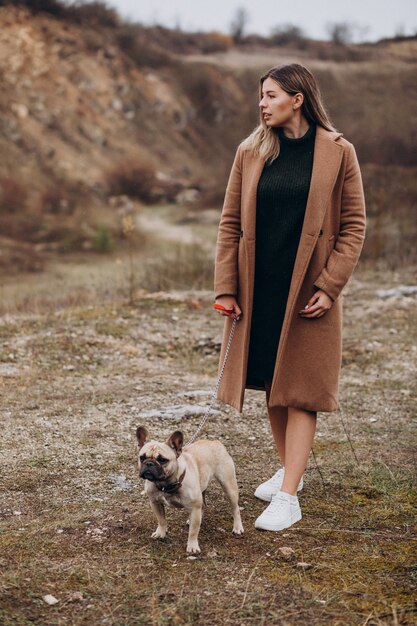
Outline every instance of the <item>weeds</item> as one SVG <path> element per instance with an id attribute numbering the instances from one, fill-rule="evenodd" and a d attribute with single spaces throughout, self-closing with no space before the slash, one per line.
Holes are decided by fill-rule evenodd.
<path id="1" fill-rule="evenodd" d="M 410 399 L 385 392 L 365 363 L 359 363 L 362 386 L 356 385 L 349 361 L 342 371 L 343 424 L 336 414 L 320 414 L 315 455 L 322 477 L 316 471 L 313 460 L 307 471 L 301 499 L 304 520 L 283 534 L 259 533 L 252 524 L 264 505 L 252 497 L 255 486 L 269 475 L 276 461 L 267 419 L 264 397 L 258 392 L 247 392 L 244 414 L 238 417 L 226 406 L 209 420 L 206 436 L 222 439 L 236 460 L 245 535 L 241 540 L 232 538 L 230 510 L 219 487 L 210 484 L 201 533 L 202 557 L 192 562 L 183 553 L 187 532 L 181 511 L 169 511 L 169 537 L 162 543 L 149 539 L 155 523 L 136 471 L 134 429 L 143 410 L 182 403 L 188 393 L 210 390 L 215 381 L 218 359 L 214 341 L 210 355 L 194 349 L 205 335 L 220 338 L 223 324 L 212 313 L 210 292 L 205 293 L 197 309 L 172 294 L 149 296 L 130 305 L 117 303 L 65 309 L 45 315 L 15 317 L 0 326 L 4 351 L 2 368 L 12 352 L 16 371 L 13 382 L 2 387 L 3 417 L 0 472 L 2 532 L 0 536 L 1 582 L 0 618 L 5 625 L 37 623 L 54 625 L 100 623 L 131 626 L 142 624 L 196 624 L 264 626 L 268 624 L 370 624 L 386 626 L 396 623 L 411 626 L 415 618 L 412 596 L 415 584 L 413 523 L 414 517 L 413 457 L 410 447 L 411 422 L 407 414 Z M 363 343 L 369 335 L 373 322 L 382 334 L 391 328 L 390 310 L 376 307 L 373 319 L 361 313 L 371 301 L 376 278 L 361 276 L 360 287 L 353 285 L 347 315 L 350 321 L 360 314 L 361 323 L 346 323 L 350 347 Z M 387 357 L 401 374 L 402 388 L 408 387 L 412 352 L 404 350 L 409 338 L 406 325 L 398 330 L 395 344 L 388 343 L 389 355 L 374 355 L 379 367 Z M 191 434 L 200 420 L 198 416 L 179 422 L 155 417 L 151 425 L 156 437 L 162 438 L 178 427 Z M 109 477 L 124 474 L 132 489 L 118 492 Z M 379 415 L 379 430 L 369 429 L 368 406 Z M 47 607 L 41 597 L 50 592 L 60 600 L 55 607 Z M 386 438 L 391 431 L 390 420 L 398 424 L 398 436 Z M 409 325 L 415 323 L 415 307 L 409 305 Z M 294 552 L 284 557 L 281 547 L 291 547 Z M 392 279 L 385 272 L 380 279 L 383 284 Z M 309 569 L 301 571 L 298 562 L 309 563 Z"/>
<path id="2" fill-rule="evenodd" d="M 97 231 L 93 239 L 92 246 L 94 251 L 101 253 L 108 253 L 112 251 L 114 246 L 110 231 L 108 226 L 102 224 L 98 226 Z"/>
<path id="3" fill-rule="evenodd" d="M 159 258 L 151 258 L 144 264 L 141 274 L 141 286 L 149 291 L 165 291 L 175 289 L 204 289 L 211 288 L 214 268 L 213 259 L 199 244 L 172 244 L 162 252 Z"/>

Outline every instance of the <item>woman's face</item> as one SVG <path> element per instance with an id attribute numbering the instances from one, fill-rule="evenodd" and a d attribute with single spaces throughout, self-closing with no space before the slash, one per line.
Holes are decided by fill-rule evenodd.
<path id="1" fill-rule="evenodd" d="M 264 121 L 268 127 L 274 127 L 286 125 L 291 121 L 295 113 L 294 106 L 298 96 L 291 96 L 280 87 L 272 78 L 269 77 L 264 80 L 262 87 L 262 98 L 259 103 L 259 105 Z"/>

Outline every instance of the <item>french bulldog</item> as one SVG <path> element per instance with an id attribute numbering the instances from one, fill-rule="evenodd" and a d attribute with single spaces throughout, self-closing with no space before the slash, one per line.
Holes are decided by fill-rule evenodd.
<path id="1" fill-rule="evenodd" d="M 242 535 L 243 529 L 238 502 L 238 488 L 233 460 L 222 443 L 216 440 L 199 440 L 183 449 L 183 434 L 179 431 L 173 432 L 167 441 L 163 443 L 153 440 L 147 441 L 147 430 L 142 426 L 138 426 L 136 433 L 139 450 L 138 460 L 140 477 L 145 478 L 145 491 L 149 498 L 152 509 L 159 523 L 152 537 L 162 539 L 166 536 L 167 524 L 165 513 L 165 505 L 185 509 L 189 515 L 189 532 L 187 546 L 187 553 L 195 554 L 200 552 L 198 537 L 201 523 L 203 502 L 205 502 L 205 492 L 211 479 L 215 478 L 221 485 L 232 506 L 233 522 L 233 534 Z"/>

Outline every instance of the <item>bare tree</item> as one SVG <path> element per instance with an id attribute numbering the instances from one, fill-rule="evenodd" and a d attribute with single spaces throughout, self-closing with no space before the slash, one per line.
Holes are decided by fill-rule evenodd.
<path id="1" fill-rule="evenodd" d="M 350 22 L 336 22 L 334 23 L 327 23 L 326 29 L 333 43 L 341 45 L 347 45 L 353 42 L 354 40 L 359 41 L 364 39 L 369 30 L 368 26 Z"/>
<path id="2" fill-rule="evenodd" d="M 274 44 L 282 46 L 286 45 L 290 45 L 301 46 L 306 40 L 306 36 L 302 29 L 296 25 L 290 24 L 285 24 L 278 26 L 274 27 L 271 31 L 270 37 Z"/>
<path id="3" fill-rule="evenodd" d="M 249 19 L 249 15 L 247 11 L 244 7 L 238 7 L 232 20 L 230 24 L 230 32 L 235 42 L 236 43 L 240 42 L 243 36 Z"/>

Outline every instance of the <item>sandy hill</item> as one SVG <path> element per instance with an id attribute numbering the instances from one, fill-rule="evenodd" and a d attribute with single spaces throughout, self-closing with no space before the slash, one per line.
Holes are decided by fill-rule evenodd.
<path id="1" fill-rule="evenodd" d="M 256 87 L 258 75 L 271 65 L 289 61 L 302 61 L 317 73 L 335 124 L 355 143 L 368 181 L 371 205 L 389 204 L 401 185 L 403 201 L 408 207 L 409 181 L 415 178 L 413 169 L 416 164 L 413 107 L 417 94 L 415 40 L 350 47 L 345 62 L 322 42 L 299 49 L 268 47 L 252 44 L 236 47 L 223 35 L 202 36 L 198 51 L 199 38 L 160 31 L 116 23 L 102 24 L 90 19 L 81 23 L 6 5 L 0 8 L 0 226 L 3 245 L 0 266 L 20 268 L 18 257 L 3 252 L 20 247 L 24 259 L 29 246 L 67 250 L 88 248 L 100 222 L 114 228 L 114 204 L 108 199 L 125 194 L 143 202 L 174 200 L 181 189 L 213 190 L 219 205 L 236 143 L 256 124 Z M 385 179 L 386 168 L 394 166 L 394 183 L 374 202 L 371 187 Z"/>

